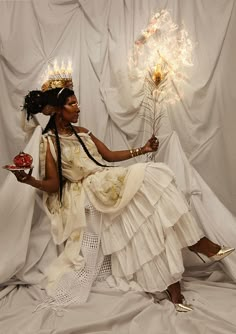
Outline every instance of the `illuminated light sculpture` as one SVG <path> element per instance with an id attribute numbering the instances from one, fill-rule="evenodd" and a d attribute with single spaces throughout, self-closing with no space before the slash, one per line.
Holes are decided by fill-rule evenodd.
<path id="1" fill-rule="evenodd" d="M 162 10 L 153 15 L 146 29 L 144 29 L 139 37 L 136 41 L 128 62 L 129 71 L 129 75 L 132 80 L 142 80 L 144 92 L 144 96 L 139 114 L 143 117 L 152 129 L 152 133 L 156 135 L 160 125 L 160 120 L 164 114 L 165 107 L 169 104 L 173 104 L 181 99 L 180 87 L 182 82 L 187 78 L 187 68 L 193 65 L 192 59 L 193 45 L 186 30 L 178 27 L 172 20 L 170 13 L 166 10 Z"/>

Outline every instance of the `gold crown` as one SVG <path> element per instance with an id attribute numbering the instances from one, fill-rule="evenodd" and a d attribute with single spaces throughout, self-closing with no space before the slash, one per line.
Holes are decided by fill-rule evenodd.
<path id="1" fill-rule="evenodd" d="M 72 74 L 72 65 L 69 61 L 66 67 L 63 60 L 61 63 L 61 66 L 59 67 L 56 59 L 52 68 L 49 64 L 44 79 L 45 80 L 41 88 L 42 91 L 46 91 L 55 88 L 68 88 L 72 89 L 73 87 Z"/>

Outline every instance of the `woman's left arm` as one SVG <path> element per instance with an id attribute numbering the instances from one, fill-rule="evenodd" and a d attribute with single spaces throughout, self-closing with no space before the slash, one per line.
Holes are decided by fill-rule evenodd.
<path id="1" fill-rule="evenodd" d="M 116 162 L 126 160 L 143 154 L 157 151 L 159 145 L 159 141 L 153 134 L 152 136 L 147 142 L 144 146 L 137 148 L 128 150 L 114 151 L 111 150 L 102 142 L 91 133 L 90 136 L 97 148 L 103 159 L 109 162 Z"/>

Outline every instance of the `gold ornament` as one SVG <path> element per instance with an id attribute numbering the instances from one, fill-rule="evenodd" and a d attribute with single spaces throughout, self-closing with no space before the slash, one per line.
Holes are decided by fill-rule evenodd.
<path id="1" fill-rule="evenodd" d="M 43 92 L 54 88 L 68 88 L 73 89 L 72 72 L 72 67 L 70 62 L 69 61 L 67 67 L 65 67 L 64 62 L 63 60 L 60 67 L 59 68 L 57 61 L 55 59 L 54 64 L 52 69 L 49 64 L 48 69 L 46 74 L 45 77 L 45 81 L 42 86 L 41 89 Z"/>

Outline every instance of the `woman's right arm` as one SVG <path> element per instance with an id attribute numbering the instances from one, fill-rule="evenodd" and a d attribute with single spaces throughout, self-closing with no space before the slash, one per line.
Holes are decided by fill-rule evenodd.
<path id="1" fill-rule="evenodd" d="M 38 180 L 31 176 L 31 173 L 28 174 L 23 171 L 14 171 L 14 173 L 16 177 L 19 182 L 24 183 L 41 190 L 49 193 L 53 193 L 58 191 L 59 189 L 59 178 L 56 164 L 51 153 L 49 145 L 47 145 L 46 155 L 45 166 L 45 178 L 42 180 Z"/>

